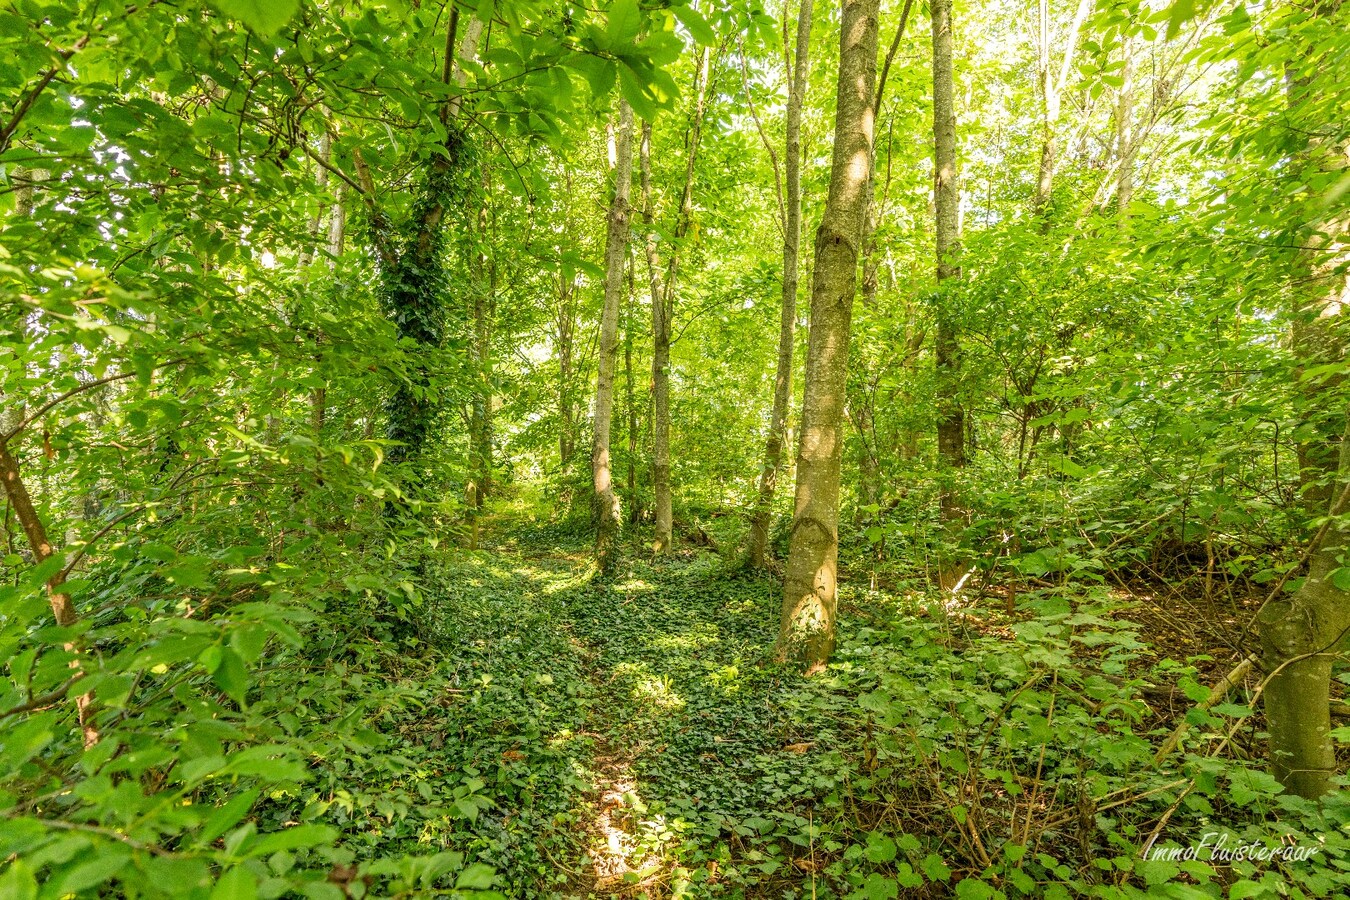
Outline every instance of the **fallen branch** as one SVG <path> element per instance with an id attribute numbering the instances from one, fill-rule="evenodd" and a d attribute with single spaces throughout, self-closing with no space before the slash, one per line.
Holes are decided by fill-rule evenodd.
<path id="1" fill-rule="evenodd" d="M 1233 689 L 1245 678 L 1257 661 L 1257 654 L 1250 654 L 1240 662 L 1211 689 L 1208 697 L 1201 701 L 1193 708 L 1203 711 L 1207 711 L 1224 700 Z M 1155 756 L 1155 765 L 1161 765 L 1162 761 L 1176 749 L 1190 727 L 1190 722 L 1184 718 L 1181 722 L 1166 740 Z"/>

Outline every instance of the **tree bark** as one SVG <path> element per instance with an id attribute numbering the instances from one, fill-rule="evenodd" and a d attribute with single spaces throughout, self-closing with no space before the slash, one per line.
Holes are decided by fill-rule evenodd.
<path id="1" fill-rule="evenodd" d="M 696 164 L 707 105 L 711 55 L 707 47 L 700 49 L 695 68 L 693 91 L 694 104 L 685 134 L 685 172 L 678 215 L 663 284 L 657 274 L 659 265 L 654 230 L 654 215 L 651 203 L 650 158 L 651 122 L 644 122 L 642 136 L 642 172 L 644 199 L 644 223 L 647 229 L 646 251 L 651 281 L 653 336 L 652 396 L 654 522 L 653 551 L 658 555 L 668 554 L 672 550 L 673 508 L 670 474 L 670 430 L 669 367 L 672 319 L 682 245 L 689 232 L 692 221 L 692 203 Z"/>
<path id="2" fill-rule="evenodd" d="M 565 469 L 573 454 L 575 447 L 575 411 L 572 393 L 575 319 L 576 321 L 575 280 L 568 278 L 564 269 L 560 264 L 559 275 L 559 302 L 556 320 L 556 335 L 558 350 L 558 402 L 560 422 L 559 444 L 560 466 Z"/>
<path id="3" fill-rule="evenodd" d="M 843 420 L 852 311 L 858 283 L 858 265 L 867 201 L 866 193 L 874 136 L 873 100 L 876 74 L 879 0 L 843 0 L 839 68 L 831 178 L 825 210 L 816 237 L 806 381 L 798 451 L 795 511 L 785 575 L 778 655 L 803 665 L 808 674 L 821 670 L 833 651 L 835 640 L 840 472 L 843 440 Z"/>
<path id="4" fill-rule="evenodd" d="M 17 459 L 10 451 L 7 440 L 0 439 L 0 478 L 6 497 L 28 540 L 35 564 L 40 565 L 54 555 L 55 550 L 48 537 L 45 525 L 34 507 L 26 485 L 22 479 Z M 68 627 L 78 623 L 79 617 L 71 597 L 65 589 L 65 571 L 58 571 L 47 580 L 49 603 L 58 626 Z M 90 695 L 84 692 L 74 700 L 86 747 L 96 744 L 100 735 L 91 720 Z M 78 673 L 83 673 L 82 656 L 77 646 L 68 642 L 64 648 L 72 654 L 71 668 Z"/>
<path id="5" fill-rule="evenodd" d="M 1066 34 L 1064 52 L 1057 78 L 1051 69 L 1052 38 L 1048 0 L 1038 0 L 1038 79 L 1042 92 L 1042 143 L 1039 161 L 1037 185 L 1033 209 L 1038 216 L 1045 216 L 1051 195 L 1054 176 L 1058 162 L 1057 128 L 1060 112 L 1062 95 L 1067 85 L 1080 34 L 1094 0 L 1080 0 L 1073 21 Z M 1048 227 L 1049 221 L 1046 217 L 1042 225 L 1043 230 Z"/>
<path id="6" fill-rule="evenodd" d="M 605 281 L 598 354 L 592 452 L 592 473 L 597 530 L 596 557 L 602 573 L 610 574 L 616 566 L 621 524 L 620 500 L 613 483 L 611 451 L 611 433 L 619 312 L 624 289 L 623 276 L 629 236 L 630 207 L 629 203 L 632 169 L 633 113 L 627 102 L 620 98 L 618 127 L 611 132 L 611 166 L 614 176 L 613 198 L 609 209 L 605 257 Z"/>
<path id="7" fill-rule="evenodd" d="M 960 278 L 958 213 L 959 197 L 956 163 L 956 119 L 954 101 L 952 0 L 934 0 L 932 7 L 934 124 L 934 173 L 936 277 L 940 293 L 945 282 Z M 958 330 L 946 297 L 939 300 L 935 345 L 938 414 L 937 435 L 940 478 L 940 511 L 949 545 L 954 542 L 964 515 L 955 479 L 966 463 L 964 446 L 965 416 L 959 393 L 961 374 L 961 353 Z M 944 551 L 940 575 L 943 587 L 951 589 L 960 581 L 960 563 Z"/>
<path id="8" fill-rule="evenodd" d="M 652 123 L 643 121 L 640 152 L 643 201 L 643 218 L 646 231 L 645 249 L 650 283 L 653 342 L 652 375 L 651 379 L 653 440 L 652 469 L 654 497 L 654 522 L 653 551 L 658 554 L 669 553 L 672 537 L 673 519 L 670 480 L 669 434 L 670 430 L 669 402 L 670 304 L 669 292 L 674 283 L 666 283 L 664 290 L 660 280 L 651 187 L 650 150 Z M 677 251 L 673 250 L 670 257 L 673 265 Z"/>
<path id="9" fill-rule="evenodd" d="M 1333 662 L 1344 646 L 1350 626 L 1350 595 L 1333 584 L 1331 577 L 1342 565 L 1340 559 L 1350 548 L 1350 525 L 1339 519 L 1328 528 L 1321 544 L 1312 557 L 1308 577 L 1295 594 L 1270 600 L 1257 617 L 1261 643 L 1261 664 L 1269 679 L 1263 697 L 1269 737 L 1268 751 L 1272 772 L 1286 790 L 1309 799 L 1317 799 L 1329 791 L 1336 768 L 1335 746 L 1330 735 L 1330 688 Z M 1350 417 L 1342 439 L 1335 494 L 1327 513 L 1335 518 L 1345 514 L 1343 499 L 1350 491 Z"/>
<path id="10" fill-rule="evenodd" d="M 1350 630 L 1350 594 L 1332 581 L 1350 547 L 1350 523 L 1343 520 L 1350 492 L 1350 415 L 1343 404 L 1343 376 L 1302 381 L 1305 422 L 1313 436 L 1299 445 L 1301 500 L 1310 518 L 1326 515 L 1332 519 L 1312 555 L 1307 578 L 1295 594 L 1269 599 L 1256 618 L 1262 645 L 1261 663 L 1268 680 L 1264 695 L 1272 773 L 1288 791 L 1313 800 L 1328 792 L 1337 767 L 1329 713 L 1332 665 Z M 1293 300 L 1293 349 L 1301 364 L 1317 366 L 1342 362 L 1346 357 L 1346 310 L 1350 303 L 1350 281 L 1343 272 L 1350 246 L 1335 236 L 1345 234 L 1346 221 L 1319 221 L 1313 214 L 1311 234 L 1303 239 L 1290 277 Z M 1328 145 L 1311 137 L 1303 162 L 1342 174 L 1347 167 L 1344 147 Z M 1296 123 L 1311 85 L 1291 78 L 1286 88 L 1290 117 Z M 1330 432 L 1327 413 L 1335 416 L 1339 441 Z M 1302 133 L 1314 135 L 1320 123 L 1310 122 Z"/>
<path id="11" fill-rule="evenodd" d="M 784 205 L 783 269 L 779 334 L 773 405 L 754 512 L 748 540 L 747 559 L 752 568 L 761 569 L 766 566 L 769 529 L 774 495 L 781 468 L 786 425 L 792 396 L 792 377 L 799 270 L 802 194 L 801 181 L 801 114 L 809 71 L 809 50 L 813 13 L 813 0 L 801 0 L 797 19 L 794 55 L 785 114 L 785 146 L 784 163 L 786 186 Z"/>

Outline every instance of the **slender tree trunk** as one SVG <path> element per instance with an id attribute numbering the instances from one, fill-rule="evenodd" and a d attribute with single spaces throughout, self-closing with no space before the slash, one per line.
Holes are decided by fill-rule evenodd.
<path id="1" fill-rule="evenodd" d="M 843 0 L 840 57 L 831 177 L 826 207 L 816 236 L 810 328 L 801 429 L 798 448 L 795 511 L 785 573 L 778 656 L 801 663 L 809 674 L 823 668 L 833 651 L 835 640 L 840 475 L 849 344 L 867 199 L 866 194 L 874 135 L 873 102 L 876 73 L 879 0 Z"/>
<path id="2" fill-rule="evenodd" d="M 1135 61 L 1130 41 L 1127 37 L 1122 46 L 1124 66 L 1116 113 L 1117 130 L 1116 139 L 1116 153 L 1118 167 L 1116 189 L 1116 205 L 1122 219 L 1127 218 L 1135 187 L 1134 162 L 1136 152 L 1134 130 Z"/>
<path id="3" fill-rule="evenodd" d="M 492 385 L 493 362 L 492 357 L 492 343 L 495 319 L 497 281 L 495 253 L 486 223 L 487 212 L 485 204 L 480 220 L 481 238 L 489 248 L 479 256 L 480 271 L 487 273 L 487 283 L 474 288 L 472 306 L 473 336 L 472 344 L 475 367 L 475 376 L 469 432 L 470 442 L 470 470 L 477 488 L 475 503 L 479 509 L 492 491 L 492 442 L 493 438 L 492 407 L 493 396 Z"/>
<path id="4" fill-rule="evenodd" d="M 959 198 L 956 164 L 956 119 L 954 101 L 952 0 L 933 0 L 932 6 L 934 123 L 936 276 L 940 291 L 944 282 L 960 278 L 960 239 L 957 221 Z M 944 300 L 939 302 L 935 346 L 938 415 L 937 428 L 938 454 L 941 481 L 940 508 L 948 543 L 953 542 L 964 516 L 956 483 L 958 473 L 965 465 L 965 416 L 959 393 L 961 360 L 958 331 L 948 303 Z M 952 588 L 960 581 L 959 562 L 953 559 L 943 559 L 940 577 L 944 587 Z"/>
<path id="5" fill-rule="evenodd" d="M 611 452 L 611 431 L 619 314 L 624 288 L 624 266 L 629 234 L 630 207 L 629 202 L 632 168 L 633 113 L 626 101 L 620 98 L 618 127 L 611 132 L 611 166 L 614 176 L 613 199 L 609 209 L 605 258 L 605 281 L 598 354 L 592 453 L 592 472 L 597 529 L 596 556 L 601 572 L 610 574 L 616 566 L 621 523 L 620 500 L 613 483 Z"/>
<path id="6" fill-rule="evenodd" d="M 653 439 L 652 467 L 654 498 L 654 525 L 653 550 L 658 554 L 668 553 L 671 548 L 673 520 L 670 478 L 669 417 L 670 291 L 674 286 L 672 281 L 663 286 L 660 280 L 652 198 L 650 154 L 652 124 L 643 121 L 640 151 L 644 225 L 647 231 L 645 247 L 650 282 L 653 342 L 652 374 L 651 378 Z M 678 250 L 671 250 L 671 261 L 675 261 Z"/>
<path id="7" fill-rule="evenodd" d="M 648 231 L 646 247 L 651 282 L 653 331 L 652 395 L 654 522 L 653 551 L 662 556 L 672 550 L 673 508 L 670 475 L 670 428 L 669 369 L 671 330 L 682 245 L 691 226 L 694 178 L 707 104 L 711 56 L 707 47 L 700 49 L 695 68 L 693 89 L 694 103 L 685 135 L 685 173 L 678 216 L 663 283 L 659 279 L 650 183 L 650 160 L 651 122 L 644 122 L 642 136 L 642 171 L 644 198 L 644 221 Z"/>
<path id="8" fill-rule="evenodd" d="M 1093 0 L 1080 0 L 1074 18 L 1065 35 L 1065 46 L 1058 77 L 1052 70 L 1052 35 L 1048 0 L 1038 0 L 1038 79 L 1042 93 L 1042 141 L 1039 162 L 1037 185 L 1033 209 L 1038 216 L 1045 216 L 1053 188 L 1053 180 L 1058 162 L 1057 129 L 1063 93 L 1067 86 L 1080 33 L 1093 4 Z M 1049 221 L 1047 217 L 1042 224 L 1042 230 L 1048 229 Z"/>
<path id="9" fill-rule="evenodd" d="M 575 316 L 575 282 L 567 278 L 564 270 L 560 266 L 559 275 L 559 304 L 556 324 L 558 353 L 558 402 L 560 421 L 559 448 L 560 466 L 565 468 L 572 457 L 575 447 L 575 411 L 572 393 Z"/>
<path id="10" fill-rule="evenodd" d="M 628 287 L 623 318 L 624 338 L 625 399 L 627 417 L 627 429 L 626 487 L 629 500 L 629 523 L 637 524 L 640 517 L 640 506 L 637 494 L 637 476 L 636 472 L 638 431 L 638 414 L 636 405 L 633 363 L 634 336 L 635 278 L 635 262 L 630 251 L 628 265 Z"/>
<path id="11" fill-rule="evenodd" d="M 748 542 L 747 555 L 751 568 L 766 567 L 769 529 L 776 486 L 781 469 L 786 427 L 792 395 L 792 367 L 795 344 L 802 202 L 801 173 L 801 114 L 809 72 L 809 49 L 813 15 L 813 0 L 801 0 L 798 12 L 794 55 L 785 116 L 785 159 L 786 190 L 784 215 L 783 268 L 779 338 L 773 403 L 758 491 Z"/>
<path id="12" fill-rule="evenodd" d="M 879 373 L 875 373 L 865 344 L 854 349 L 855 388 L 849 400 L 850 417 L 858 434 L 860 447 L 858 457 L 859 492 L 857 516 L 862 521 L 863 509 L 879 507 L 882 498 L 880 442 L 876 429 L 875 394 Z M 862 249 L 862 275 L 861 294 L 864 311 L 876 311 L 881 268 L 875 236 L 883 215 L 883 202 L 890 190 L 890 168 L 888 160 L 886 181 L 878 194 L 876 183 L 877 154 L 880 141 L 879 137 L 874 143 L 867 190 L 867 202 Z M 879 123 L 888 74 L 903 39 L 912 7 L 912 0 L 906 0 L 899 22 L 884 61 L 873 102 L 874 119 Z"/>
<path id="13" fill-rule="evenodd" d="M 34 507 L 26 485 L 22 478 L 17 460 L 9 449 L 7 437 L 0 437 L 0 480 L 9 504 L 24 531 L 36 564 L 40 565 L 54 555 L 55 550 L 48 537 L 45 525 Z M 58 626 L 69 627 L 80 621 L 71 597 L 65 589 L 65 571 L 58 571 L 47 580 L 49 603 Z M 89 693 L 78 694 L 75 703 L 86 747 L 96 744 L 100 736 L 92 721 Z M 71 668 L 78 674 L 83 672 L 82 655 L 76 645 L 67 642 L 65 649 L 73 654 Z"/>

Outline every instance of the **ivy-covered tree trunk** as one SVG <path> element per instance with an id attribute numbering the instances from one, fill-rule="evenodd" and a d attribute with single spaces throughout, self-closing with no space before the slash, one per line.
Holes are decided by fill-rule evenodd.
<path id="1" fill-rule="evenodd" d="M 839 69 L 831 176 L 826 207 L 816 237 L 806 381 L 797 459 L 795 510 L 785 574 L 778 655 L 801 664 L 809 674 L 825 667 L 835 643 L 840 472 L 842 456 L 844 410 L 853 303 L 857 292 L 859 254 L 867 201 L 866 194 L 874 134 L 873 108 L 878 42 L 878 0 L 844 0 L 842 11 Z"/>
<path id="2" fill-rule="evenodd" d="M 958 212 L 959 198 L 956 164 L 956 120 L 954 100 L 952 0 L 934 0 L 931 6 L 933 51 L 935 246 L 936 274 L 940 295 L 944 282 L 960 277 Z M 958 329 L 947 298 L 939 296 L 935 348 L 938 411 L 937 434 L 940 486 L 940 511 L 947 545 L 955 542 L 964 515 L 956 483 L 959 471 L 965 466 L 965 415 L 960 396 L 961 358 Z M 960 581 L 960 563 L 946 550 L 940 564 L 940 579 L 944 588 L 952 588 Z"/>
<path id="3" fill-rule="evenodd" d="M 782 462 L 786 426 L 792 395 L 792 376 L 798 292 L 802 194 L 801 181 L 801 112 L 809 75 L 809 48 L 813 14 L 813 0 L 801 0 L 798 12 L 794 55 L 785 114 L 785 177 L 783 263 L 779 337 L 773 403 L 755 507 L 748 540 L 747 557 L 751 568 L 764 568 L 767 563 L 767 549 L 772 506 Z"/>
<path id="4" fill-rule="evenodd" d="M 591 459 L 597 533 L 596 556 L 601 572 L 611 573 L 617 563 L 618 543 L 621 531 L 621 513 L 619 496 L 614 486 L 611 447 L 611 433 L 620 305 L 624 290 L 624 267 L 629 237 L 630 195 L 632 170 L 633 112 L 626 100 L 620 99 L 618 123 L 611 140 L 611 168 L 614 180 L 612 201 L 609 208 L 605 257 L 604 297 L 601 316 L 593 423 L 593 439 Z"/>

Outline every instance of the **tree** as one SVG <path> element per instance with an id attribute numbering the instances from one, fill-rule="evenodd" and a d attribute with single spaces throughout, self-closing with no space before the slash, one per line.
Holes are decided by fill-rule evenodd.
<path id="1" fill-rule="evenodd" d="M 940 489 L 941 516 L 947 527 L 946 541 L 953 544 L 964 516 L 956 483 L 957 474 L 965 467 L 965 415 L 960 395 L 961 379 L 961 346 L 955 316 L 950 308 L 952 294 L 942 292 L 951 280 L 960 279 L 959 193 L 956 156 L 956 121 L 952 59 L 953 51 L 952 0 L 935 0 L 931 5 L 933 51 L 934 171 L 936 281 L 939 289 L 935 351 L 938 414 L 937 425 L 938 452 L 942 482 Z M 960 564 L 949 558 L 943 561 L 940 577 L 944 588 L 955 588 L 961 577 Z"/>
<path id="2" fill-rule="evenodd" d="M 617 561 L 618 542 L 622 525 L 620 503 L 613 479 L 611 447 L 611 433 L 620 305 L 624 294 L 624 267 L 628 252 L 632 168 L 633 112 L 626 99 L 619 100 L 617 127 L 611 130 L 610 155 L 613 189 L 608 215 L 604 263 L 605 273 L 593 418 L 593 438 L 591 459 L 595 514 L 597 526 L 596 557 L 602 572 L 611 573 Z"/>
<path id="3" fill-rule="evenodd" d="M 809 340 L 797 465 L 795 508 L 785 573 L 778 653 L 781 658 L 793 660 L 812 672 L 822 669 L 833 652 L 835 640 L 840 476 L 849 343 L 874 138 L 873 103 L 878 45 L 878 0 L 844 0 L 842 12 L 834 140 L 828 198 L 816 237 Z"/>
<path id="4" fill-rule="evenodd" d="M 782 462 L 782 453 L 792 395 L 792 370 L 795 347 L 802 197 L 801 174 L 801 113 L 807 86 L 813 10 L 813 0 L 800 0 L 795 33 L 795 49 L 791 56 L 785 117 L 784 159 L 785 191 L 780 210 L 783 228 L 780 320 L 773 400 L 753 516 L 747 543 L 747 559 L 751 568 L 764 568 L 767 562 L 767 549 L 772 506 Z"/>

